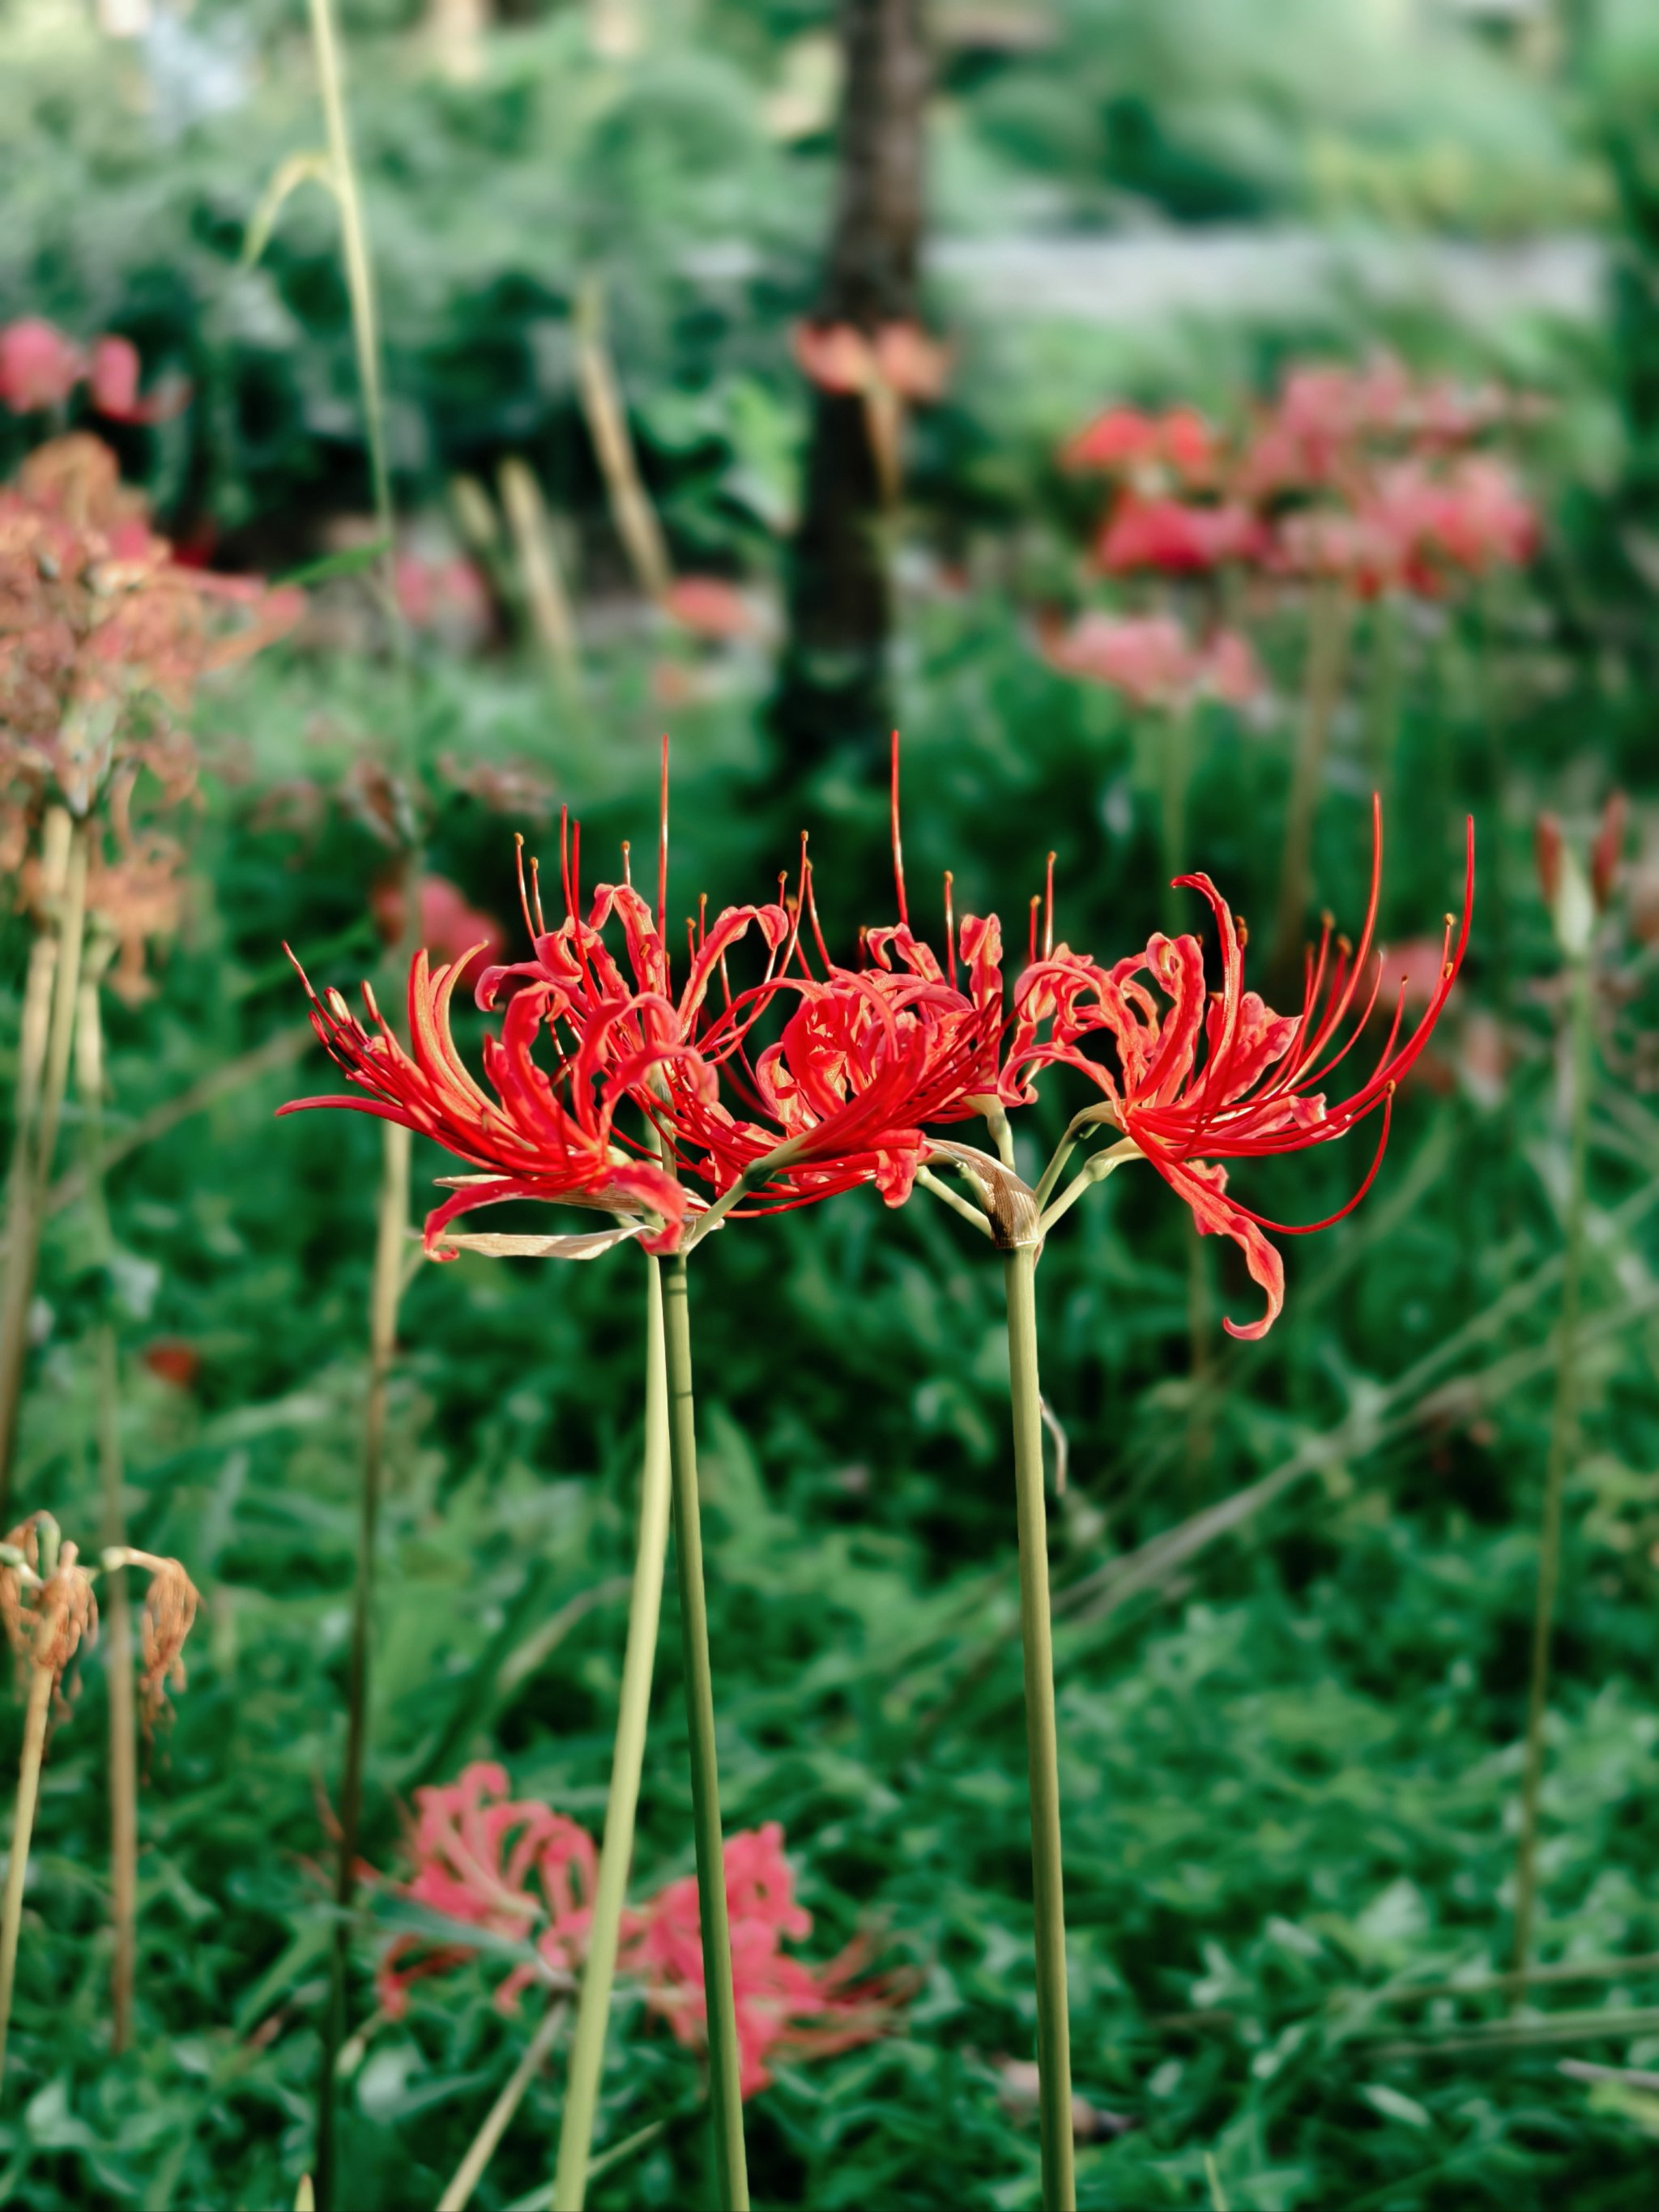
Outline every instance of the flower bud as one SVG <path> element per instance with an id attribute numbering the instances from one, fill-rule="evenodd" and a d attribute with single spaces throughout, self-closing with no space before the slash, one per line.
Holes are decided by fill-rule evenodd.
<path id="1" fill-rule="evenodd" d="M 1544 811 L 1538 816 L 1534 830 L 1534 855 L 1539 881 L 1545 903 L 1553 912 L 1559 892 L 1563 842 L 1560 821 L 1553 812 Z"/>
<path id="2" fill-rule="evenodd" d="M 1603 809 L 1601 823 L 1590 851 L 1590 882 L 1596 911 L 1605 912 L 1611 900 L 1621 866 L 1628 812 L 1627 800 L 1622 791 L 1611 793 Z"/>

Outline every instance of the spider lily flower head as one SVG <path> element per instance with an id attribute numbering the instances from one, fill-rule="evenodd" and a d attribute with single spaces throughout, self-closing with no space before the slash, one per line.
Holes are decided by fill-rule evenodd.
<path id="1" fill-rule="evenodd" d="M 762 1184 L 745 1210 L 755 1213 L 800 1206 L 861 1184 L 872 1184 L 890 1206 L 904 1202 L 930 1148 L 927 1127 L 975 1117 L 997 1106 L 1002 1085 L 998 1055 L 1004 1026 L 1003 938 L 997 917 L 966 916 L 956 932 L 946 878 L 945 961 L 910 927 L 898 819 L 897 735 L 892 754 L 891 820 L 898 922 L 860 933 L 858 967 L 836 962 L 818 927 L 811 867 L 804 853 L 793 929 L 776 972 L 732 1002 L 717 1033 L 729 1040 L 730 1082 L 762 1118 L 738 1118 L 715 1091 L 695 1091 L 678 1071 L 671 1072 L 664 1127 L 684 1171 L 724 1192 L 784 1145 L 791 1154 Z M 767 1010 L 788 1006 L 777 1041 L 751 1057 L 747 1041 Z M 823 970 L 813 968 L 809 934 Z"/>
<path id="2" fill-rule="evenodd" d="M 532 1943 L 540 1965 L 521 1962 L 498 1984 L 494 2001 L 501 2011 L 514 2010 L 523 1988 L 544 1975 L 568 1979 L 577 1972 L 586 1954 L 599 1856 L 592 1838 L 575 1822 L 537 1802 L 510 1800 L 506 1770 L 493 1762 L 475 1762 L 453 1784 L 416 1790 L 416 1816 L 407 1842 L 415 1873 L 398 1886 L 401 1895 L 461 1925 L 500 1939 Z M 376 1978 L 377 1996 L 386 2016 L 399 2019 L 406 2010 L 412 1983 L 454 1966 L 475 1954 L 465 1943 L 433 1945 L 417 1935 L 397 1937 L 383 1956 Z"/>
<path id="3" fill-rule="evenodd" d="M 1382 860 L 1381 807 L 1374 803 L 1373 870 L 1365 922 L 1357 947 L 1335 936 L 1329 919 L 1307 958 L 1303 1006 L 1296 1016 L 1277 1014 L 1243 983 L 1246 931 L 1206 875 L 1177 878 L 1208 903 L 1220 939 L 1221 989 L 1207 988 L 1203 948 L 1197 937 L 1155 935 L 1144 951 L 1108 968 L 1070 955 L 1040 964 L 1023 978 L 1011 1073 L 1023 1079 L 1042 1065 L 1065 1064 L 1084 1071 L 1103 1095 L 1098 1118 L 1115 1126 L 1191 1209 L 1200 1233 L 1225 1235 L 1237 1243 L 1267 1305 L 1262 1318 L 1244 1327 L 1226 1320 L 1228 1333 L 1244 1340 L 1261 1337 L 1283 1308 L 1283 1261 L 1265 1234 L 1310 1234 L 1346 1217 L 1366 1195 L 1383 1158 L 1395 1091 L 1426 1046 L 1465 957 L 1474 905 L 1474 830 L 1468 823 L 1463 913 L 1447 916 L 1435 986 L 1416 1025 L 1403 1036 L 1404 985 L 1370 1071 L 1346 1099 L 1328 1099 L 1329 1078 L 1361 1043 L 1382 990 L 1387 963 L 1373 949 Z M 1274 1222 L 1240 1205 L 1229 1194 L 1225 1161 L 1294 1152 L 1339 1139 L 1374 1114 L 1382 1119 L 1375 1156 L 1354 1197 L 1325 1221 L 1300 1226 Z M 1091 1057 L 1085 1047 L 1102 1036 L 1115 1048 L 1115 1068 Z M 1038 1041 L 1038 1016 L 1049 1021 L 1047 1040 Z"/>
<path id="4" fill-rule="evenodd" d="M 796 1900 L 781 1825 L 775 1822 L 728 1838 L 724 1852 L 742 2095 L 745 2100 L 770 2083 L 770 2063 L 779 2055 L 824 2056 L 883 2033 L 894 2011 L 897 1995 L 890 1984 L 854 1982 L 865 1954 L 856 1942 L 836 1959 L 816 1966 L 783 1951 L 784 1940 L 800 1942 L 811 1933 L 811 1917 Z M 624 1970 L 643 1978 L 648 2005 L 685 2047 L 702 2051 L 707 2043 L 707 2006 L 696 1875 L 669 1883 L 625 1928 Z"/>
<path id="5" fill-rule="evenodd" d="M 672 1249 L 684 1209 L 684 1191 L 659 1165 L 630 1156 L 617 1139 L 616 1109 L 664 1055 L 649 1048 L 633 1049 L 626 1029 L 641 1018 L 628 998 L 619 997 L 584 1010 L 573 1051 L 564 1052 L 558 1029 L 573 1004 L 556 985 L 542 981 L 520 988 L 506 1008 L 499 1035 L 486 1039 L 482 1062 L 489 1091 L 466 1069 L 451 1034 L 450 1007 L 455 988 L 477 945 L 460 959 L 432 968 L 423 949 L 411 963 L 407 1003 L 411 1048 L 402 1046 L 364 983 L 367 1022 L 355 1015 L 337 990 L 319 997 L 296 961 L 314 1030 L 355 1091 L 288 1102 L 279 1114 L 334 1106 L 364 1112 L 425 1134 L 477 1170 L 427 1217 L 423 1240 L 429 1257 L 446 1258 L 445 1231 L 456 1218 L 478 1207 L 520 1198 L 603 1209 L 622 1216 L 650 1251 Z M 535 1048 L 550 1037 L 556 1065 L 550 1073 L 534 1058 Z"/>

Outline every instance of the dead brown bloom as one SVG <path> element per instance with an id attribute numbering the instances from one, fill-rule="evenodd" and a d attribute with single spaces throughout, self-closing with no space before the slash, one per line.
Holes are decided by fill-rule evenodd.
<path id="1" fill-rule="evenodd" d="M 198 1593 L 180 1562 L 133 1552 L 128 1555 L 133 1564 L 149 1567 L 153 1576 L 140 1614 L 140 1632 L 143 1665 L 140 1679 L 141 1710 L 147 1736 L 167 1707 L 167 1687 L 182 1690 L 187 1682 L 181 1653 L 199 1605 Z"/>

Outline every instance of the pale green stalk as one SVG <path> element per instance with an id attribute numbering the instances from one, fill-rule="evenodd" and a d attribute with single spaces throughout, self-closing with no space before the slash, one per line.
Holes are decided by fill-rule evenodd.
<path id="1" fill-rule="evenodd" d="M 357 369 L 363 404 L 374 507 L 383 544 L 382 584 L 395 631 L 399 629 L 395 586 L 394 519 L 385 426 L 385 409 L 375 287 L 348 124 L 343 61 L 331 0 L 309 0 L 313 38 L 328 142 L 330 179 L 339 213 Z"/>
<path id="2" fill-rule="evenodd" d="M 1032 1851 L 1042 2197 L 1045 2212 L 1075 2212 L 1076 2194 L 1064 1914 L 1061 1831 L 1035 1289 L 1036 1245 L 1026 1244 L 1005 1255 Z"/>
<path id="3" fill-rule="evenodd" d="M 1352 597 L 1342 586 L 1317 586 L 1312 601 L 1303 714 L 1289 795 L 1279 892 L 1269 966 L 1280 981 L 1293 977 L 1303 942 L 1310 889 L 1313 832 L 1331 731 L 1340 701 L 1354 610 Z"/>
<path id="4" fill-rule="evenodd" d="M 568 2007 L 561 2002 L 550 2004 L 512 2074 L 501 2092 L 438 2203 L 437 2212 L 464 2212 L 521 2101 L 550 2053 L 567 2014 Z"/>
<path id="5" fill-rule="evenodd" d="M 1593 994 L 1590 952 L 1588 948 L 1572 959 L 1569 1051 L 1571 1088 L 1569 1173 L 1557 1347 L 1556 1385 L 1543 1499 L 1526 1727 L 1511 1967 L 1516 1980 L 1513 2002 L 1523 2003 L 1530 1959 L 1537 1885 L 1536 1856 L 1551 1667 L 1553 1613 L 1560 1572 L 1563 1492 L 1577 1434 L 1577 1346 L 1581 1316 L 1589 1109 L 1594 1060 Z"/>
<path id="6" fill-rule="evenodd" d="M 681 1253 L 668 1260 L 665 1272 L 665 1336 L 674 1526 L 681 1611 L 700 1917 L 706 1998 L 711 2108 L 720 2212 L 746 2212 L 750 2203 L 743 2130 L 740 2069 L 724 1864 L 714 1699 L 702 1562 L 686 1259 Z"/>
<path id="7" fill-rule="evenodd" d="M 341 1792 L 339 1844 L 335 1881 L 336 1925 L 328 2006 L 320 2051 L 314 2186 L 321 2212 L 333 2212 L 335 2172 L 335 2075 L 345 2029 L 346 1986 L 367 1737 L 374 1561 L 388 1400 L 404 1269 L 410 1151 L 410 1132 L 389 1122 L 383 1124 L 382 1172 L 370 1306 L 370 1370 L 360 1501 L 360 1548 L 354 1598 L 345 1764 Z M 329 180 L 337 203 L 381 553 L 382 590 L 394 644 L 401 653 L 404 641 L 395 588 L 395 522 L 386 433 L 386 410 L 374 275 L 348 124 L 343 59 L 331 0 L 309 0 L 312 32 L 328 143 Z M 406 864 L 408 932 L 419 935 L 419 867 Z"/>
<path id="8" fill-rule="evenodd" d="M 647 1258 L 645 1431 L 635 1571 L 604 1838 L 572 2049 L 553 2196 L 554 2212 L 579 2212 L 583 2203 L 610 2015 L 620 1928 L 632 1855 L 660 1610 L 671 1505 L 668 1393 L 661 1262 Z M 461 2200 L 447 2197 L 439 2212 L 457 2212 Z"/>

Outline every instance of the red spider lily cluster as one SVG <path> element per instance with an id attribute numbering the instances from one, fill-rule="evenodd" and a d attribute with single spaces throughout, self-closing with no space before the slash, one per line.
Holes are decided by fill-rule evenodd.
<path id="1" fill-rule="evenodd" d="M 524 1990 L 540 1980 L 562 1984 L 576 1976 L 586 1955 L 599 1854 L 592 1839 L 580 1826 L 538 1802 L 509 1799 L 507 1772 L 493 1762 L 471 1764 L 453 1784 L 416 1791 L 417 1813 L 407 1845 L 416 1870 L 397 1887 L 401 1895 L 458 1923 L 454 1943 L 410 1935 L 393 1939 L 377 1972 L 377 1996 L 387 2018 L 402 2017 L 414 1982 L 448 1971 L 477 1954 L 459 1931 L 470 1929 L 532 1948 L 538 1963 L 518 1962 L 497 1986 L 494 2002 L 503 2010 L 515 2009 Z M 812 1917 L 797 1902 L 781 1826 L 770 1823 L 726 1839 L 725 1865 L 744 2097 L 768 2087 L 777 2055 L 823 2056 L 883 2033 L 896 2002 L 891 1986 L 854 1979 L 864 1955 L 859 1947 L 817 1966 L 783 1949 L 810 1936 Z M 620 1969 L 685 2048 L 706 2047 L 707 2014 L 696 1876 L 672 1881 L 623 1921 Z"/>
<path id="2" fill-rule="evenodd" d="M 0 403 L 18 416 L 60 409 L 84 381 L 92 410 L 111 422 L 149 425 L 178 413 L 189 397 L 188 386 L 175 378 L 147 399 L 139 398 L 143 367 L 137 349 L 125 337 L 104 334 L 86 349 L 42 318 L 24 318 L 0 328 Z"/>
<path id="3" fill-rule="evenodd" d="M 1228 638 L 1218 613 L 1224 579 L 1245 583 L 1258 603 L 1264 592 L 1324 582 L 1359 600 L 1395 592 L 1441 599 L 1498 569 L 1525 566 L 1538 550 L 1538 514 L 1509 465 L 1481 442 L 1533 412 L 1526 400 L 1493 386 L 1468 392 L 1443 381 L 1419 380 L 1387 356 L 1363 369 L 1304 366 L 1289 372 L 1273 401 L 1237 436 L 1228 436 L 1189 407 L 1157 414 L 1115 405 L 1089 423 L 1060 450 L 1063 468 L 1107 477 L 1112 490 L 1092 545 L 1093 566 L 1105 577 L 1183 582 L 1199 597 L 1199 624 L 1210 643 L 1189 649 L 1200 661 Z M 1144 704 L 1133 630 L 1118 645 L 1107 617 L 1094 617 L 1049 647 L 1056 665 L 1109 684 Z"/>
<path id="4" fill-rule="evenodd" d="M 463 962 L 413 963 L 406 1049 L 365 989 L 366 1021 L 337 992 L 310 999 L 313 1024 L 353 1090 L 286 1107 L 350 1106 L 428 1134 L 475 1170 L 427 1219 L 427 1250 L 442 1257 L 456 1219 L 478 1207 L 526 1197 L 605 1210 L 620 1226 L 570 1242 L 567 1256 L 586 1256 L 627 1236 L 660 1253 L 681 1249 L 710 1209 L 746 1216 L 798 1206 L 867 1184 L 891 1206 L 906 1202 L 930 1159 L 967 1169 L 999 1241 L 1038 1240 L 1034 1195 L 989 1158 L 941 1133 L 953 1125 L 1034 1103 L 1043 1073 L 1065 1066 L 1091 1085 L 1099 1102 L 1087 1115 L 1149 1163 L 1190 1209 L 1200 1231 L 1233 1238 L 1267 1299 L 1263 1317 L 1235 1334 L 1261 1336 L 1283 1304 L 1283 1266 L 1263 1231 L 1275 1227 L 1230 1196 L 1224 1161 L 1297 1151 L 1340 1139 L 1372 1115 L 1381 1121 L 1376 1155 L 1345 1213 L 1365 1194 L 1382 1160 L 1395 1090 L 1425 1046 L 1465 956 L 1474 898 L 1471 831 L 1462 920 L 1448 916 L 1434 987 L 1412 1029 L 1373 940 L 1382 861 L 1380 809 L 1370 901 L 1357 945 L 1326 929 L 1309 958 L 1300 1011 L 1279 1015 L 1244 983 L 1245 932 L 1207 877 L 1181 878 L 1207 903 L 1220 954 L 1220 988 L 1211 989 L 1199 937 L 1154 935 L 1143 951 L 1107 965 L 1054 940 L 1053 884 L 1032 905 L 1024 961 L 1009 984 L 997 916 L 954 916 L 946 878 L 942 956 L 909 923 L 900 845 L 894 748 L 893 833 L 898 921 L 861 931 L 854 964 L 836 962 L 823 939 L 805 850 L 794 893 L 689 923 L 685 979 L 676 991 L 665 931 L 665 819 L 655 909 L 629 879 L 599 886 L 583 917 L 578 836 L 562 839 L 563 921 L 547 927 L 534 864 L 520 880 L 533 957 L 484 971 L 475 996 L 501 1023 L 483 1048 L 486 1091 L 466 1069 L 451 1033 L 451 1005 Z M 737 988 L 728 963 L 746 941 L 764 957 L 759 977 Z M 1363 1070 L 1344 1097 L 1328 1095 L 1345 1061 Z M 604 933 L 614 923 L 622 935 L 620 958 Z"/>

